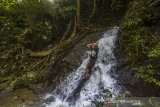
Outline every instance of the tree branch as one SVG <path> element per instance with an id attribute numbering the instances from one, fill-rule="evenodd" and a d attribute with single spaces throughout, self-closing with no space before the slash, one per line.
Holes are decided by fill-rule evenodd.
<path id="1" fill-rule="evenodd" d="M 89 16 L 88 25 L 89 25 L 92 18 L 95 13 L 96 9 L 96 0 L 94 0 L 94 5 L 92 13 L 90 17 Z"/>
<path id="2" fill-rule="evenodd" d="M 158 5 L 160 2 L 160 0 L 156 0 L 156 1 L 150 4 L 149 7 L 152 7 Z"/>

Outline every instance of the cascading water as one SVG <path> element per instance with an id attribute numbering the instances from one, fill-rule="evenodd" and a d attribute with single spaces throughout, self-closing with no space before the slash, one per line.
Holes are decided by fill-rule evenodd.
<path id="1" fill-rule="evenodd" d="M 44 106 L 48 107 L 92 107 L 96 106 L 91 102 L 94 101 L 104 101 L 104 99 L 102 96 L 108 94 L 106 93 L 111 93 L 113 99 L 116 95 L 118 95 L 124 91 L 124 89 L 122 86 L 118 85 L 117 81 L 110 76 L 112 75 L 114 71 L 116 66 L 116 60 L 114 55 L 113 52 L 115 46 L 115 42 L 117 37 L 118 27 L 114 27 L 110 29 L 109 29 L 97 43 L 98 43 L 98 49 L 99 47 L 98 53 L 98 57 L 95 64 L 92 69 L 92 72 L 89 78 L 80 89 L 77 89 L 79 85 L 80 85 L 87 68 L 87 66 L 90 60 L 90 55 L 91 53 L 89 51 L 85 53 L 86 57 L 84 58 L 83 62 L 79 68 L 74 72 L 73 72 L 50 94 L 46 95 L 44 99 L 52 98 L 55 100 Z"/>

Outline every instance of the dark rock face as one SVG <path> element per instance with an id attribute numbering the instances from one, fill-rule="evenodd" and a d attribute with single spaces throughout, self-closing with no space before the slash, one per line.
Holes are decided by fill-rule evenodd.
<path id="1" fill-rule="evenodd" d="M 96 33 L 95 33 L 85 36 L 85 38 L 81 39 L 73 48 L 67 55 L 67 56 L 64 57 L 63 60 L 68 62 L 69 63 L 70 63 L 72 69 L 76 69 L 82 62 L 83 57 L 85 52 L 90 49 L 87 48 L 87 44 L 95 42 L 102 37 L 102 36 L 104 32 L 98 32 Z"/>

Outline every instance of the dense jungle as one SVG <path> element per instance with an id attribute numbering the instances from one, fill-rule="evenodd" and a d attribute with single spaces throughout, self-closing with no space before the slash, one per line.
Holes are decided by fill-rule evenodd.
<path id="1" fill-rule="evenodd" d="M 118 105 L 110 105 L 106 104 L 106 98 L 131 98 L 135 97 L 140 98 L 148 98 L 150 102 L 145 105 L 141 104 L 142 107 L 152 107 L 149 105 L 153 105 L 156 107 L 160 106 L 159 99 L 150 99 L 154 97 L 160 97 L 160 0 L 78 0 L 0 0 L 0 107 L 115 107 Z"/>

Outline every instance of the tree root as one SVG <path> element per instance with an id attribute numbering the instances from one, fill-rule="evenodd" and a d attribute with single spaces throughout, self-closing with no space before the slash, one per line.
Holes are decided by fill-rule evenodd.
<path id="1" fill-rule="evenodd" d="M 52 53 L 52 51 L 55 49 L 50 49 L 50 50 L 38 52 L 33 52 L 30 50 L 28 50 L 29 54 L 29 56 L 34 57 L 45 57 Z"/>

